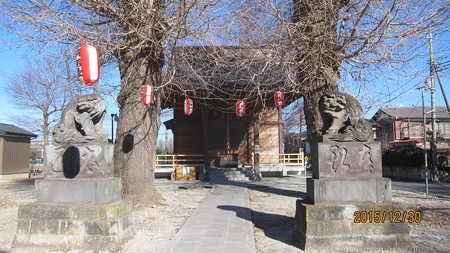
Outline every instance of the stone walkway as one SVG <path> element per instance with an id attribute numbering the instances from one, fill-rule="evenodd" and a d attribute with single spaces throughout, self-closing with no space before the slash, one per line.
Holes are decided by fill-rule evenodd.
<path id="1" fill-rule="evenodd" d="M 212 252 L 249 253 L 256 252 L 253 231 L 253 224 L 251 218 L 251 210 L 249 204 L 249 197 L 247 187 L 234 186 L 223 184 L 225 182 L 216 182 L 211 178 L 211 183 L 220 183 L 202 202 L 172 240 L 164 252 L 170 253 L 193 252 L 198 253 L 203 252 L 214 253 Z"/>

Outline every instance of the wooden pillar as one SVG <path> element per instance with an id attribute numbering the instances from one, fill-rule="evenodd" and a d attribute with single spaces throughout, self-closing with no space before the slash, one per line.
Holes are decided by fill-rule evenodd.
<path id="1" fill-rule="evenodd" d="M 258 119 L 254 124 L 254 149 L 253 147 L 254 155 L 254 170 L 256 178 L 260 180 L 262 177 L 261 178 L 260 165 L 260 118 L 258 115 Z"/>
<path id="2" fill-rule="evenodd" d="M 281 107 L 278 107 L 278 132 L 279 148 L 279 152 L 280 154 L 284 153 L 283 146 L 283 134 L 282 130 L 283 126 L 282 119 L 282 111 Z"/>
<path id="3" fill-rule="evenodd" d="M 251 129 L 251 125 L 249 124 L 247 124 L 247 132 L 246 137 L 247 153 L 247 157 L 246 161 L 251 164 L 252 162 L 252 151 L 253 153 L 252 144 L 252 140 L 251 133 L 252 133 Z"/>
<path id="4" fill-rule="evenodd" d="M 230 114 L 226 113 L 226 154 L 230 154 L 231 150 L 230 143 Z"/>
<path id="5" fill-rule="evenodd" d="M 172 127 L 173 141 L 173 154 L 178 154 L 178 126 L 176 122 L 177 121 L 175 121 Z M 174 113 L 175 115 L 175 112 Z"/>
<path id="6" fill-rule="evenodd" d="M 203 133 L 203 157 L 204 161 L 203 172 L 203 176 L 205 176 L 206 175 L 210 165 L 209 162 L 209 122 L 208 109 L 205 107 L 203 107 L 202 113 Z"/>

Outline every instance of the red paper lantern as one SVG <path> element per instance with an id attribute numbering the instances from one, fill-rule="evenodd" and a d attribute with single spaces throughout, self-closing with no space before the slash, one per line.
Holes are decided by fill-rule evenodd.
<path id="1" fill-rule="evenodd" d="M 245 115 L 246 105 L 245 101 L 241 100 L 238 100 L 236 103 L 236 113 L 237 117 L 241 118 L 242 117 Z"/>
<path id="2" fill-rule="evenodd" d="M 99 80 L 100 74 L 100 58 L 97 49 L 90 44 L 86 43 L 81 45 L 79 54 L 77 57 L 77 63 L 78 77 L 79 81 L 86 83 L 88 85 L 92 85 Z"/>
<path id="3" fill-rule="evenodd" d="M 184 102 L 184 113 L 187 115 L 191 115 L 193 112 L 194 107 L 194 103 L 193 103 L 192 99 L 188 98 L 186 98 Z"/>
<path id="4" fill-rule="evenodd" d="M 142 103 L 147 106 L 151 104 L 153 104 L 154 96 L 154 89 L 152 85 L 150 84 L 146 84 L 143 86 L 142 95 Z"/>
<path id="5" fill-rule="evenodd" d="M 284 93 L 280 91 L 276 91 L 278 92 L 275 92 L 274 96 L 275 104 L 276 106 L 280 107 L 284 106 L 285 102 L 284 101 Z"/>

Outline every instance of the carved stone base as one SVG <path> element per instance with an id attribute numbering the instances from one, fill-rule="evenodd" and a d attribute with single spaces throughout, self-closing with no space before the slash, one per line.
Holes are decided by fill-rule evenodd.
<path id="1" fill-rule="evenodd" d="M 76 179 L 44 178 L 46 179 L 37 180 L 35 186 L 37 201 L 39 203 L 64 204 L 107 204 L 121 200 L 121 178 Z"/>
<path id="2" fill-rule="evenodd" d="M 335 205 L 312 205 L 303 203 L 298 199 L 295 220 L 295 239 L 302 250 L 330 250 L 332 251 L 350 249 L 377 249 L 400 248 L 412 249 L 412 243 L 409 234 L 409 228 L 407 223 L 399 223 L 391 222 L 389 212 L 403 210 L 401 206 L 390 204 L 357 204 Z M 377 211 L 381 215 L 386 214 L 384 219 L 377 222 L 365 220 L 367 222 L 356 222 L 362 219 L 355 219 L 355 213 L 360 211 L 373 212 Z"/>
<path id="3" fill-rule="evenodd" d="M 114 176 L 113 165 L 113 154 L 114 146 L 111 144 L 77 144 L 71 145 L 69 144 L 65 146 L 61 145 L 46 145 L 45 169 L 46 167 L 45 176 L 47 178 L 106 178 Z"/>
<path id="4" fill-rule="evenodd" d="M 17 233 L 11 247 L 37 247 L 66 250 L 70 249 L 89 250 L 111 250 L 116 248 L 134 236 L 131 224 L 131 201 L 122 200 L 111 204 L 103 205 L 71 205 L 49 204 L 33 203 L 19 207 Z"/>
<path id="5" fill-rule="evenodd" d="M 320 142 L 318 143 L 312 143 L 311 148 L 313 172 L 313 178 L 365 178 L 382 177 L 381 151 L 380 142 Z"/>
<path id="6" fill-rule="evenodd" d="M 383 178 L 351 178 L 347 179 L 339 178 L 307 179 L 307 202 L 311 204 L 330 204 L 361 203 L 386 203 L 391 202 L 392 197 L 391 188 L 391 180 L 387 178 Z"/>

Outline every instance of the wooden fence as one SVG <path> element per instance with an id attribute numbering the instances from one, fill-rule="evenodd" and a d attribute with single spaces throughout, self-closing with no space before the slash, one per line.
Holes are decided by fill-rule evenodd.
<path id="1" fill-rule="evenodd" d="M 203 154 L 173 154 L 171 155 L 156 155 L 156 168 L 174 168 L 178 166 L 191 166 L 189 167 L 198 166 L 203 166 L 204 164 Z"/>
<path id="2" fill-rule="evenodd" d="M 301 167 L 305 166 L 304 155 L 303 153 L 283 153 L 279 154 L 260 154 L 260 166 L 290 166 Z"/>
<path id="3" fill-rule="evenodd" d="M 174 168 L 178 166 L 204 166 L 204 158 L 202 154 L 173 154 L 171 155 L 156 155 L 156 168 Z M 287 153 L 283 154 L 260 154 L 260 166 L 284 166 L 301 167 L 305 166 L 304 155 L 303 153 Z"/>

